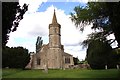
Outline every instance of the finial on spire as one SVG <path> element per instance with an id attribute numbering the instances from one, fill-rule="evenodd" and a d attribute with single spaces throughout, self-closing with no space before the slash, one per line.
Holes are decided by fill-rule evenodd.
<path id="1" fill-rule="evenodd" d="M 53 20 L 52 18 L 52 24 L 57 23 L 56 15 L 55 10 L 54 8 Z"/>

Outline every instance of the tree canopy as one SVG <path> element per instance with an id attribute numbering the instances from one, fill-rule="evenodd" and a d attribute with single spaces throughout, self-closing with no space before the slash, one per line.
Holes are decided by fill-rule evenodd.
<path id="1" fill-rule="evenodd" d="M 91 41 L 89 45 L 88 44 L 87 54 L 86 58 L 92 69 L 104 69 L 106 64 L 107 66 L 108 64 L 108 68 L 112 68 L 116 67 L 116 66 L 118 63 L 118 59 L 117 54 L 107 42 L 105 42 L 98 40 L 93 40 L 95 41 Z"/>
<path id="2" fill-rule="evenodd" d="M 115 49 L 112 49 L 113 48 L 109 45 L 116 41 L 117 41 L 118 45 L 118 47 L 116 49 L 118 48 L 119 50 L 120 46 L 120 2 L 101 2 L 103 3 L 97 2 L 88 2 L 86 7 L 76 6 L 74 9 L 75 13 L 71 13 L 71 19 L 80 30 L 80 31 L 84 31 L 84 27 L 92 23 L 93 24 L 92 29 L 96 30 L 95 31 L 95 32 L 89 34 L 87 39 L 82 42 L 82 45 L 86 47 L 86 46 L 88 47 L 87 50 L 86 60 L 87 60 L 91 67 L 92 68 L 96 69 L 101 68 L 99 69 L 104 68 L 105 65 L 109 65 L 109 67 L 113 67 L 117 64 L 119 64 L 119 62 L 120 56 L 116 53 Z M 116 39 L 107 39 L 107 36 L 111 35 L 109 34 L 114 34 L 115 38 Z"/>
<path id="3" fill-rule="evenodd" d="M 26 4 L 24 4 L 22 8 L 20 6 L 18 2 L 2 2 L 2 46 L 4 47 L 8 41 L 9 37 L 9 34 L 12 30 L 12 32 L 16 31 L 20 21 L 21 20 L 23 19 L 23 16 L 28 9 L 28 5 Z"/>
<path id="4" fill-rule="evenodd" d="M 5 46 L 7 47 L 3 48 L 2 59 L 2 66 L 3 68 L 7 67 L 12 68 L 20 68 L 24 69 L 27 64 L 29 63 L 30 59 L 30 54 L 28 54 L 28 50 L 22 47 L 10 47 L 12 48 Z"/>
<path id="5" fill-rule="evenodd" d="M 75 23 L 76 27 L 79 27 L 81 31 L 85 31 L 84 30 L 85 25 L 87 25 L 91 23 L 93 23 L 92 29 L 96 29 L 95 30 L 97 29 L 101 31 L 98 32 L 91 35 L 95 35 L 95 37 L 93 38 L 99 39 L 103 39 L 104 41 L 104 37 L 105 38 L 111 34 L 114 34 L 115 36 L 115 40 L 111 40 L 110 39 L 111 43 L 115 41 L 116 40 L 118 44 L 118 47 L 120 47 L 119 44 L 120 46 L 120 26 L 119 28 L 120 24 L 120 2 L 101 2 L 103 3 L 97 2 L 89 2 L 86 7 L 76 6 L 74 9 L 75 13 L 71 13 L 71 20 Z"/>
<path id="6" fill-rule="evenodd" d="M 36 46 L 36 53 L 38 53 L 41 49 L 43 42 L 42 37 L 37 36 L 39 37 L 37 37 Z"/>

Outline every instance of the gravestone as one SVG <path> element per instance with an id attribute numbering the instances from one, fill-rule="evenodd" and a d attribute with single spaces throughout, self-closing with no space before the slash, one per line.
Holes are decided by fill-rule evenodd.
<path id="1" fill-rule="evenodd" d="M 107 70 L 107 65 L 105 65 L 105 69 Z"/>
<path id="2" fill-rule="evenodd" d="M 44 65 L 44 72 L 47 73 L 48 73 L 48 70 L 47 65 Z"/>
<path id="3" fill-rule="evenodd" d="M 117 69 L 119 69 L 119 65 L 115 65 L 117 66 Z"/>

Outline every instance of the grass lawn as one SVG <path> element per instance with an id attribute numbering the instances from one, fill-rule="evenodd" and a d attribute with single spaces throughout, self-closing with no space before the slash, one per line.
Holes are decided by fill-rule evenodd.
<path id="1" fill-rule="evenodd" d="M 115 69 L 101 70 L 94 70 L 78 69 L 74 69 L 68 70 L 70 69 L 62 70 L 48 70 L 48 73 L 44 73 L 43 70 L 29 70 L 13 69 L 3 69 L 2 72 L 2 77 L 5 78 L 119 78 L 120 76 L 120 70 Z"/>

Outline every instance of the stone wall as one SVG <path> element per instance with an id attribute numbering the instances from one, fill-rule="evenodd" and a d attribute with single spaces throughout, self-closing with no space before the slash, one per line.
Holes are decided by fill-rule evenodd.
<path id="1" fill-rule="evenodd" d="M 48 58 L 47 56 L 48 60 L 48 68 L 57 69 L 61 68 L 62 66 L 62 61 L 61 63 L 62 59 L 61 49 L 59 48 L 49 48 L 49 50 L 47 54 L 48 54 Z"/>

